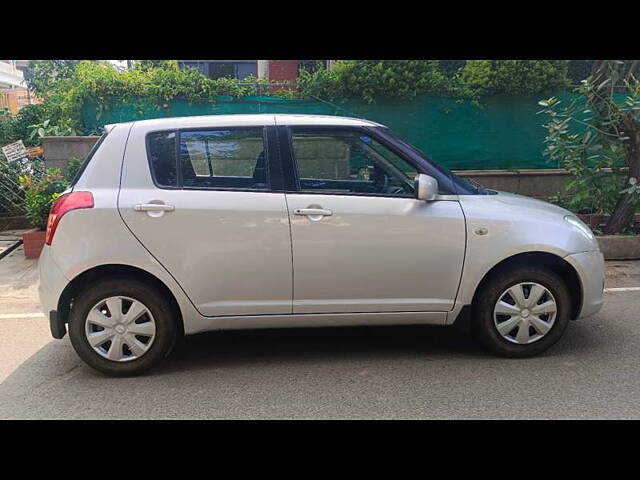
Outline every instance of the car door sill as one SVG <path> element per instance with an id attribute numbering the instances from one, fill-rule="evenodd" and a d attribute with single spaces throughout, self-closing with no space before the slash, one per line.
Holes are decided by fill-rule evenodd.
<path id="1" fill-rule="evenodd" d="M 356 326 L 375 325 L 408 325 L 417 324 L 446 326 L 447 312 L 411 312 L 378 312 L 356 313 L 328 313 L 244 316 L 201 317 L 199 322 L 192 322 L 192 327 L 185 333 L 190 334 L 213 330 L 254 329 L 261 328 L 295 328 L 318 327 Z"/>

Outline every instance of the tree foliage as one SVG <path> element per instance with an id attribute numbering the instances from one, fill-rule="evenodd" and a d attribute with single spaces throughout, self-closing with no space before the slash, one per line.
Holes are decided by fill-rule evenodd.
<path id="1" fill-rule="evenodd" d="M 43 122 L 46 115 L 46 107 L 41 104 L 34 104 L 25 106 L 19 110 L 16 115 L 10 115 L 0 122 L 0 147 L 18 140 L 23 140 L 25 145 L 30 146 L 39 144 L 39 139 L 34 138 L 30 138 L 32 130 L 31 126 Z"/>
<path id="2" fill-rule="evenodd" d="M 62 80 L 69 78 L 74 75 L 75 69 L 79 61 L 75 60 L 30 60 L 24 72 L 24 78 L 28 88 L 39 96 L 44 98 L 51 91 L 56 88 L 57 84 Z"/>
<path id="3" fill-rule="evenodd" d="M 340 60 L 335 62 L 331 70 L 320 69 L 312 73 L 302 70 L 298 80 L 298 87 L 302 97 L 317 97 L 330 99 L 343 98 L 360 98 L 370 102 L 378 98 L 411 99 L 420 94 L 427 93 L 443 93 L 447 91 L 447 79 L 441 71 L 437 60 Z"/>
<path id="4" fill-rule="evenodd" d="M 343 98 L 359 98 L 371 102 L 379 98 L 411 99 L 420 94 L 433 94 L 477 101 L 486 96 L 500 94 L 530 94 L 565 89 L 571 82 L 568 76 L 569 61 L 557 60 L 469 60 L 465 61 L 405 60 L 342 60 L 336 62 L 331 70 L 320 69 L 310 72 L 302 69 L 298 80 L 299 94 L 303 97 L 332 99 Z"/>
<path id="5" fill-rule="evenodd" d="M 640 189 L 638 183 L 640 176 L 640 84 L 633 74 L 634 66 L 621 61 L 599 60 L 594 63 L 592 73 L 576 91 L 581 96 L 565 105 L 555 97 L 539 102 L 545 108 L 540 112 L 548 115 L 545 155 L 555 161 L 561 162 L 573 174 L 573 178 L 567 185 L 567 205 L 575 211 L 612 214 L 604 233 L 619 233 L 628 227 L 640 202 Z M 616 91 L 622 94 L 620 99 L 613 96 Z"/>
<path id="6" fill-rule="evenodd" d="M 160 61 L 146 60 L 133 62 L 135 67 L 121 73 L 112 64 L 105 62 L 81 61 L 75 64 L 72 73 L 66 72 L 64 76 L 56 76 L 54 81 L 49 81 L 46 91 L 40 90 L 46 105 L 47 119 L 51 119 L 52 125 L 62 125 L 66 128 L 83 131 L 81 120 L 81 109 L 86 100 L 91 100 L 97 104 L 99 116 L 107 108 L 116 104 L 130 102 L 137 98 L 145 98 L 160 107 L 177 98 L 181 98 L 193 103 L 214 103 L 219 95 L 226 95 L 240 97 L 253 93 L 255 89 L 241 84 L 233 78 L 209 79 L 193 68 L 182 70 L 178 68 L 176 61 Z M 46 68 L 40 68 L 40 71 L 49 71 L 55 66 L 51 65 Z"/>
<path id="7" fill-rule="evenodd" d="M 457 88 L 462 95 L 476 98 L 488 95 L 503 94 L 532 94 L 552 91 L 563 90 L 571 84 L 568 75 L 568 61 L 562 60 L 469 60 L 460 70 L 455 79 Z"/>

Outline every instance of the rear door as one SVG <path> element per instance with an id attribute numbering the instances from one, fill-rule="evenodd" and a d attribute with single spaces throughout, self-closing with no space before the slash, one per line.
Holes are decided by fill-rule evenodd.
<path id="1" fill-rule="evenodd" d="M 124 160 L 119 206 L 122 217 L 132 232 L 150 253 L 174 276 L 201 314 L 208 316 L 283 314 L 291 313 L 292 267 L 289 223 L 285 197 L 278 180 L 274 127 L 270 125 L 218 127 L 187 129 L 156 130 L 143 124 L 135 124 L 132 129 Z"/>

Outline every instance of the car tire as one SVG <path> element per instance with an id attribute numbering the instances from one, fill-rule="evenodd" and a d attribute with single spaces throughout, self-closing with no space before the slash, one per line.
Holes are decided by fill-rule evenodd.
<path id="1" fill-rule="evenodd" d="M 84 289 L 74 300 L 69 317 L 69 334 L 72 345 L 79 356 L 91 367 L 109 376 L 129 376 L 141 374 L 159 363 L 168 356 L 175 344 L 178 331 L 177 316 L 171 303 L 156 289 L 138 280 L 115 278 L 110 278 L 98 282 Z M 99 346 L 96 342 L 102 341 L 93 337 L 102 333 L 106 339 L 110 334 L 114 341 L 108 340 Z M 117 320 L 105 300 L 120 311 L 122 320 Z M 109 321 L 108 327 L 96 326 L 94 319 L 101 325 L 103 321 Z M 144 313 L 133 321 L 127 322 L 143 309 Z M 136 312 L 130 311 L 136 303 Z M 119 333 L 115 330 L 119 328 L 124 331 Z M 143 335 L 136 335 L 142 331 Z M 90 336 L 94 345 L 90 343 Z M 126 316 L 131 313 L 130 319 Z"/>
<path id="2" fill-rule="evenodd" d="M 545 351 L 558 341 L 566 329 L 570 319 L 571 300 L 568 289 L 562 278 L 551 270 L 537 267 L 519 267 L 514 269 L 502 269 L 496 272 L 481 286 L 476 295 L 472 311 L 472 332 L 482 345 L 495 354 L 507 357 L 521 358 L 535 356 Z M 542 291 L 546 290 L 537 302 L 534 298 Z M 546 313 L 533 314 L 542 310 Z"/>

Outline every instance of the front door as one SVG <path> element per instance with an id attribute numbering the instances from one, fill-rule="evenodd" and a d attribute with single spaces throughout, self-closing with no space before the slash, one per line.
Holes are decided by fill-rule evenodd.
<path id="1" fill-rule="evenodd" d="M 295 190 L 287 192 L 287 201 L 291 223 L 294 280 L 293 313 L 410 312 L 444 312 L 452 309 L 461 275 L 465 245 L 465 224 L 460 204 L 454 199 L 425 202 L 415 199 L 414 180 L 419 168 L 361 130 L 352 128 L 290 127 L 291 164 L 296 173 Z"/>
<path id="2" fill-rule="evenodd" d="M 124 221 L 141 243 L 176 279 L 201 314 L 207 316 L 274 314 L 291 314 L 292 268 L 289 223 L 284 192 L 274 192 L 270 169 L 275 150 L 269 148 L 267 129 L 276 127 L 223 127 L 162 131 L 143 131 L 148 126 L 133 125 L 124 163 L 119 208 Z"/>

